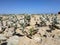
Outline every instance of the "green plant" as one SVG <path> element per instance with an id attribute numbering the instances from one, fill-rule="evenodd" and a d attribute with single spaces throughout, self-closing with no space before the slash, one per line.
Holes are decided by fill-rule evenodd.
<path id="1" fill-rule="evenodd" d="M 25 17 L 24 17 L 26 20 L 30 21 L 31 18 L 30 15 L 25 15 Z"/>
<path id="2" fill-rule="evenodd" d="M 32 27 L 29 31 L 29 33 L 32 37 L 33 33 L 34 27 L 33 29 Z"/>
<path id="3" fill-rule="evenodd" d="M 48 15 L 47 17 L 46 15 L 46 20 L 49 21 Z"/>
<path id="4" fill-rule="evenodd" d="M 35 29 L 32 27 L 29 31 L 29 35 L 31 36 L 36 34 L 38 31 L 39 30 Z"/>
<path id="5" fill-rule="evenodd" d="M 0 17 L 0 22 L 2 19 L 2 17 Z"/>
<path id="6" fill-rule="evenodd" d="M 54 22 L 51 23 L 55 24 L 59 24 L 57 21 L 57 16 L 55 16 L 52 21 Z"/>
<path id="7" fill-rule="evenodd" d="M 22 32 L 24 32 L 25 24 L 24 23 L 20 23 L 20 24 L 22 28 Z"/>

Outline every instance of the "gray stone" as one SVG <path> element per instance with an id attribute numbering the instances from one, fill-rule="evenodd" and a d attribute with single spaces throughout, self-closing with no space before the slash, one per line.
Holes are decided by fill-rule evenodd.
<path id="1" fill-rule="evenodd" d="M 11 37 L 6 41 L 8 42 L 7 45 L 18 45 L 19 41 L 19 37 L 17 36 L 13 36 Z"/>
<path id="2" fill-rule="evenodd" d="M 6 40 L 7 38 L 2 34 L 0 34 L 0 40 Z"/>

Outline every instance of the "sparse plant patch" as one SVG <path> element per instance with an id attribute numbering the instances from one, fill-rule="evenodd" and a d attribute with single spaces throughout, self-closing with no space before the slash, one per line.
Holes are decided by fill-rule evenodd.
<path id="1" fill-rule="evenodd" d="M 38 30 L 33 29 L 35 28 L 31 28 L 29 32 L 29 36 L 30 34 L 31 36 L 36 34 L 38 31 Z"/>
<path id="2" fill-rule="evenodd" d="M 29 23 L 31 18 L 30 16 L 31 15 L 27 15 L 26 14 L 25 19 L 28 20 Z"/>
<path id="3" fill-rule="evenodd" d="M 29 32 L 32 37 L 33 33 L 34 27 L 33 29 L 32 27 L 29 31 Z"/>
<path id="4" fill-rule="evenodd" d="M 24 32 L 25 24 L 24 23 L 20 23 L 20 24 L 22 28 L 22 32 Z"/>

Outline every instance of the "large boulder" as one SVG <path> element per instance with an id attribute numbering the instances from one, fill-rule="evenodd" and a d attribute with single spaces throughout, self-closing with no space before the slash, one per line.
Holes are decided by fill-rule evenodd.
<path id="1" fill-rule="evenodd" d="M 18 45 L 19 41 L 19 37 L 17 36 L 14 36 L 10 37 L 7 41 L 7 45 Z"/>

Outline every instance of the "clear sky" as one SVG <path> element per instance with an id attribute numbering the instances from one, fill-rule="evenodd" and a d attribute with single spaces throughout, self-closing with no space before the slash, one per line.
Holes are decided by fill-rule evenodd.
<path id="1" fill-rule="evenodd" d="M 19 14 L 24 13 L 33 14 L 33 13 L 35 14 L 40 13 L 38 14 L 43 13 L 58 13 L 56 12 L 60 11 L 60 0 L 0 0 L 0 14 Z"/>

